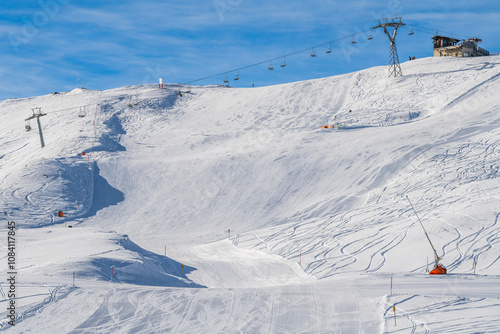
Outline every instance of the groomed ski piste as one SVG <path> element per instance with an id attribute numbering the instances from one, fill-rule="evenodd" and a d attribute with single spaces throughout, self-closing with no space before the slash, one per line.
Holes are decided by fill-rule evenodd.
<path id="1" fill-rule="evenodd" d="M 82 89 L 0 102 L 0 144 L 1 266 L 7 270 L 7 221 L 16 221 L 16 326 L 8 325 L 7 271 L 1 276 L 1 331 L 20 333 L 499 333 L 500 324 L 500 56 L 474 58 L 428 58 L 402 63 L 403 77 L 387 78 L 387 67 L 382 66 L 338 76 L 259 88 L 232 88 L 220 86 L 142 85 L 99 91 Z M 449 274 L 432 277 L 433 252 L 405 196 L 409 196 Z M 26 121 L 36 106 L 48 115 L 40 117 L 46 147 L 41 148 L 36 120 L 31 120 L 31 131 L 25 131 Z M 333 129 L 319 129 L 328 123 Z"/>

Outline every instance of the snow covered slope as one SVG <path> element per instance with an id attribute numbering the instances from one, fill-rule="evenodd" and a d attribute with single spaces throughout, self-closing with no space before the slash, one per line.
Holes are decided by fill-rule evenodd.
<path id="1" fill-rule="evenodd" d="M 405 77 L 387 79 L 385 66 L 340 76 L 261 88 L 191 87 L 168 85 L 163 91 L 152 85 L 126 87 L 100 92 L 82 89 L 32 98 L 1 101 L 0 204 L 4 221 L 15 220 L 20 228 L 20 266 L 24 281 L 35 286 L 51 283 L 63 297 L 30 302 L 25 309 L 26 317 L 18 326 L 33 331 L 46 316 L 71 314 L 67 307 L 82 302 L 82 297 L 98 299 L 70 324 L 59 322 L 62 332 L 108 332 L 119 317 L 124 319 L 117 332 L 368 332 L 393 332 L 390 306 L 396 303 L 404 309 L 409 332 L 436 330 L 435 309 L 427 306 L 444 296 L 440 309 L 454 315 L 448 322 L 463 332 L 472 332 L 480 320 L 476 311 L 468 314 L 477 298 L 492 324 L 481 330 L 493 333 L 500 317 L 497 294 L 486 294 L 478 280 L 487 287 L 500 281 L 499 231 L 500 199 L 498 194 L 500 145 L 500 58 L 427 58 L 401 64 Z M 426 275 L 427 257 L 431 263 L 434 255 L 405 196 L 410 197 L 450 275 L 434 279 Z M 36 106 L 46 114 L 41 120 L 46 147 L 41 150 L 35 122 L 26 133 L 24 120 Z M 387 280 L 393 275 L 405 282 L 406 291 L 388 297 Z M 82 281 L 76 290 L 61 288 L 75 270 Z M 120 311 L 119 305 L 132 292 L 138 298 Z M 151 319 L 134 313 L 141 306 L 156 314 Z M 117 284 L 105 283 L 114 264 Z M 163 315 L 162 304 L 176 310 L 176 316 Z M 40 305 L 41 315 L 30 317 L 34 305 Z M 212 323 L 201 320 L 215 317 L 222 321 Z M 334 125 L 334 129 L 319 130 L 325 124 Z M 330 290 L 337 285 L 335 303 Z M 249 295 L 247 289 L 258 289 L 257 295 Z M 472 275 L 476 261 L 479 276 Z M 165 291 L 151 286 L 170 286 Z M 441 290 L 428 285 L 436 281 Z M 370 281 L 373 289 L 362 289 Z M 294 309 L 292 302 L 303 297 Z M 256 326 L 257 317 L 265 323 Z"/>

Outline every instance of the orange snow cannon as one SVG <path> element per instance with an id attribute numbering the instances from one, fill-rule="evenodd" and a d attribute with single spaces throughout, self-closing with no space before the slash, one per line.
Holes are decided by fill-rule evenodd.
<path id="1" fill-rule="evenodd" d="M 406 196 L 407 199 L 424 231 L 424 233 L 432 248 L 434 253 L 435 259 L 435 268 L 428 273 L 431 275 L 442 275 L 447 273 L 447 269 L 442 265 L 439 262 L 441 259 L 438 255 L 436 250 L 431 241 L 421 221 L 408 196 Z"/>
<path id="2" fill-rule="evenodd" d="M 434 269 L 429 272 L 430 275 L 442 275 L 447 273 L 447 269 L 443 266 L 440 264 L 438 264 Z"/>

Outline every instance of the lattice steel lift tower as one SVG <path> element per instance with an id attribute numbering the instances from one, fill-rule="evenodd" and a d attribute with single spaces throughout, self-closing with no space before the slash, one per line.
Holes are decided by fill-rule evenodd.
<path id="1" fill-rule="evenodd" d="M 390 41 L 390 47 L 389 68 L 388 75 L 389 77 L 393 76 L 395 77 L 399 76 L 403 76 L 399 61 L 396 45 L 395 38 L 396 40 L 397 30 L 398 28 L 405 25 L 401 20 L 402 17 L 396 17 L 392 19 L 384 18 L 379 20 L 379 25 L 372 28 L 372 29 L 383 28 Z M 387 27 L 393 27 L 394 29 L 391 35 L 389 32 Z"/>

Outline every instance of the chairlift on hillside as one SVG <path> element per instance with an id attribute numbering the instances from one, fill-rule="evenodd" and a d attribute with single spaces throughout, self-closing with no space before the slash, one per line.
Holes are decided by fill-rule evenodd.
<path id="1" fill-rule="evenodd" d="M 30 124 L 30 120 L 28 120 L 30 119 L 26 120 L 25 126 L 25 130 L 28 132 L 32 130 L 32 128 Z"/>
<path id="2" fill-rule="evenodd" d="M 356 44 L 357 42 L 355 38 L 355 34 L 353 34 L 353 38 L 351 42 L 352 44 Z"/>
<path id="3" fill-rule="evenodd" d="M 80 110 L 78 114 L 79 115 L 77 116 L 82 118 L 86 116 L 86 107 L 84 106 L 80 106 Z"/>
<path id="4" fill-rule="evenodd" d="M 312 48 L 312 51 L 310 56 L 312 57 L 316 57 L 316 54 L 314 48 Z"/>
<path id="5" fill-rule="evenodd" d="M 240 79 L 239 72 L 238 70 L 234 79 L 236 81 Z"/>
<path id="6" fill-rule="evenodd" d="M 224 83 L 228 84 L 229 82 L 227 75 L 227 73 L 225 74 Z"/>
<path id="7" fill-rule="evenodd" d="M 368 40 L 372 40 L 374 37 L 372 31 L 370 31 L 370 36 L 369 34 Z"/>
<path id="8" fill-rule="evenodd" d="M 414 34 L 413 27 L 414 26 L 411 26 L 410 31 L 408 35 L 413 35 Z"/>
<path id="9" fill-rule="evenodd" d="M 274 68 L 271 60 L 268 67 L 269 70 L 274 70 Z"/>
<path id="10" fill-rule="evenodd" d="M 331 43 L 330 43 L 328 48 L 326 52 L 327 54 L 332 53 L 332 50 Z"/>
<path id="11" fill-rule="evenodd" d="M 283 61 L 281 65 L 279 66 L 283 67 L 281 68 L 286 67 L 287 64 L 286 61 L 285 57 L 283 57 Z"/>

